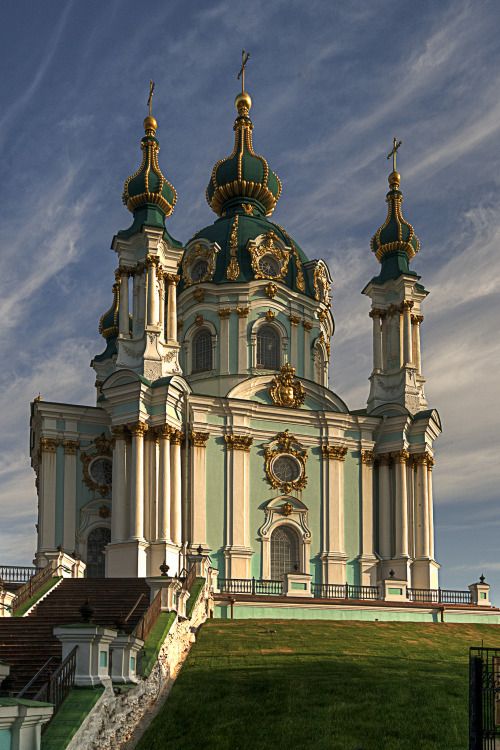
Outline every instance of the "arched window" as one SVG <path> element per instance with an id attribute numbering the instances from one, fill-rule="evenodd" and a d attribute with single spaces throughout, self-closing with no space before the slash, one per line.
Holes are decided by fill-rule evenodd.
<path id="1" fill-rule="evenodd" d="M 272 533 L 270 542 L 271 546 L 271 580 L 281 580 L 287 572 L 300 572 L 299 551 L 298 537 L 295 531 L 289 526 L 285 525 L 280 525 Z"/>
<path id="2" fill-rule="evenodd" d="M 206 328 L 203 328 L 197 332 L 193 338 L 192 347 L 192 372 L 194 373 L 212 370 L 212 339 L 210 331 Z"/>
<path id="3" fill-rule="evenodd" d="M 257 331 L 257 367 L 276 370 L 280 368 L 280 337 L 275 328 L 269 325 L 264 325 Z"/>
<path id="4" fill-rule="evenodd" d="M 111 537 L 110 529 L 106 527 L 96 527 L 88 534 L 87 545 L 86 576 L 90 578 L 105 578 L 105 554 L 104 552 L 106 545 L 110 543 Z"/>

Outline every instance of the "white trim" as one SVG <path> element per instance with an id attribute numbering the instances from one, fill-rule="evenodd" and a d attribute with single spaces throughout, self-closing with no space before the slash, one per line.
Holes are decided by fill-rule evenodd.
<path id="1" fill-rule="evenodd" d="M 261 574 L 263 579 L 269 580 L 271 576 L 271 535 L 279 526 L 288 525 L 298 534 L 300 564 L 302 568 L 301 573 L 309 574 L 310 560 L 311 531 L 308 525 L 308 507 L 297 498 L 289 495 L 281 495 L 268 501 L 264 508 L 265 518 L 264 522 L 257 532 L 262 545 L 261 566 Z M 281 507 L 285 502 L 290 503 L 293 509 L 288 517 L 283 515 Z"/>

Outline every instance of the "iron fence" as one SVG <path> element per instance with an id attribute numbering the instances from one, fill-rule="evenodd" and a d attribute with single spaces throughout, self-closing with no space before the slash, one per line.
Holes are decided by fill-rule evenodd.
<path id="1" fill-rule="evenodd" d="M 408 598 L 410 601 L 422 603 L 453 604 L 472 604 L 472 595 L 470 591 L 461 590 L 431 589 L 407 588 Z"/>
<path id="2" fill-rule="evenodd" d="M 314 598 L 344 599 L 378 600 L 380 597 L 378 586 L 366 586 L 346 584 L 311 584 L 312 593 Z"/>
<path id="3" fill-rule="evenodd" d="M 12 610 L 14 611 L 31 598 L 34 594 L 38 592 L 45 582 L 51 578 L 57 575 L 58 571 L 54 570 L 50 564 L 45 567 L 40 569 L 32 576 L 28 580 L 24 585 L 19 588 L 15 597 L 12 602 Z"/>
<path id="4" fill-rule="evenodd" d="M 469 750 L 496 750 L 500 745 L 500 649 L 472 647 L 469 652 Z"/>
<path id="5" fill-rule="evenodd" d="M 263 595 L 283 595 L 283 583 L 281 580 L 251 579 L 234 579 L 218 578 L 218 588 L 221 593 L 236 594 Z"/>

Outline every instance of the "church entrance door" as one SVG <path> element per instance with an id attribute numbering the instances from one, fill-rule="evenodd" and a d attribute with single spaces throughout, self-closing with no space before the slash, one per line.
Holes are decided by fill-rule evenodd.
<path id="1" fill-rule="evenodd" d="M 87 561 L 86 576 L 92 578 L 101 578 L 105 576 L 105 557 L 104 550 L 107 544 L 109 544 L 111 538 L 110 529 L 105 527 L 99 527 L 92 530 L 89 535 L 87 541 Z"/>
<path id="2" fill-rule="evenodd" d="M 297 534 L 290 526 L 281 525 L 272 532 L 271 539 L 271 580 L 279 580 L 283 579 L 285 574 L 291 572 L 298 572 L 300 567 L 299 560 L 299 546 Z"/>

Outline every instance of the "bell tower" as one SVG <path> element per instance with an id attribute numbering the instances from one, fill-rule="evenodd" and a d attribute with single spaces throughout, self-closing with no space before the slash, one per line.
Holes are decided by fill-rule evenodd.
<path id="1" fill-rule="evenodd" d="M 422 373 L 420 338 L 420 325 L 423 320 L 421 305 L 428 293 L 419 281 L 420 277 L 410 267 L 410 262 L 420 248 L 420 243 L 411 224 L 404 219 L 401 209 L 403 198 L 400 188 L 400 175 L 396 170 L 396 153 L 401 143 L 394 140 L 394 146 L 388 158 L 393 158 L 393 169 L 389 177 L 389 191 L 386 198 L 388 208 L 386 220 L 371 239 L 371 248 L 381 266 L 380 273 L 369 282 L 362 292 L 373 300 L 370 315 L 373 322 L 373 367 L 370 379 L 371 384 L 368 402 L 368 413 L 385 404 L 394 403 L 406 407 L 412 415 L 428 407 L 424 391 L 425 378 Z"/>

